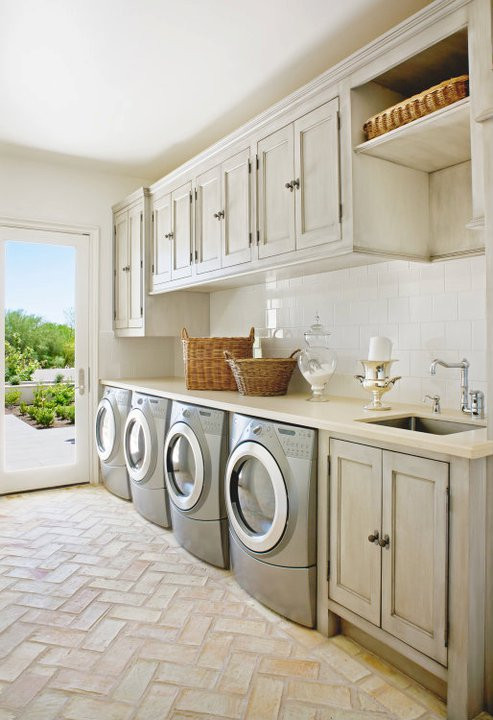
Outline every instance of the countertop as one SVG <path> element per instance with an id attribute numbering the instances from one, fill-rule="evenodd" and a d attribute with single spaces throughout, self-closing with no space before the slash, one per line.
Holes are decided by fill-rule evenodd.
<path id="1" fill-rule="evenodd" d="M 363 410 L 364 399 L 339 397 L 331 397 L 324 403 L 306 402 L 307 394 L 289 394 L 278 397 L 265 397 L 243 396 L 236 392 L 186 390 L 184 378 L 165 377 L 161 378 L 136 378 L 102 379 L 101 384 L 132 390 L 176 400 L 278 421 L 349 435 L 364 442 L 388 443 L 411 449 L 415 453 L 419 450 L 470 459 L 475 459 L 493 455 L 493 441 L 487 440 L 485 421 L 471 420 L 471 431 L 446 435 L 435 435 L 369 424 L 368 420 L 414 415 L 433 417 L 430 409 L 421 404 L 394 403 L 389 399 L 392 409 L 381 413 Z M 469 418 L 459 411 L 445 409 L 438 417 L 444 420 L 467 422 Z"/>

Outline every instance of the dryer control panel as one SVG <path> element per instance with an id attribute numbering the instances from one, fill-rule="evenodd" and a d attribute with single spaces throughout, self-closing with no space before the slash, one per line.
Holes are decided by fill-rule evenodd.
<path id="1" fill-rule="evenodd" d="M 286 456 L 309 460 L 313 459 L 314 449 L 315 431 L 311 429 L 297 427 L 283 426 L 276 426 L 276 433 L 284 452 Z"/>

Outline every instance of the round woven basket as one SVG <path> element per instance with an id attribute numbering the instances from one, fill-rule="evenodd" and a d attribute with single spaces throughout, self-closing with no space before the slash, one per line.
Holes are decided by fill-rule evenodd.
<path id="1" fill-rule="evenodd" d="M 228 351 L 224 351 L 224 357 L 230 367 L 236 382 L 238 390 L 242 395 L 261 396 L 277 396 L 286 394 L 289 382 L 297 362 L 294 356 L 300 351 L 296 349 L 289 358 L 236 358 Z"/>

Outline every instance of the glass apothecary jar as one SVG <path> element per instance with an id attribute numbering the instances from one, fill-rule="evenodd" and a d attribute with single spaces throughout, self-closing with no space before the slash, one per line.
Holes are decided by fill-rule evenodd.
<path id="1" fill-rule="evenodd" d="M 337 364 L 337 354 L 328 345 L 330 334 L 320 322 L 320 318 L 317 313 L 314 322 L 304 334 L 306 346 L 298 355 L 298 366 L 305 380 L 310 384 L 312 393 L 307 400 L 315 402 L 323 402 L 329 400 L 325 393 L 325 388 L 335 371 Z"/>

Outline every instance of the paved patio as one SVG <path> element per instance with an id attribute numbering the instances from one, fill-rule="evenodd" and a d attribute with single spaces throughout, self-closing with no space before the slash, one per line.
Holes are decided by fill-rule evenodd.
<path id="1" fill-rule="evenodd" d="M 75 460 L 75 425 L 60 428 L 52 428 L 39 430 L 27 424 L 14 415 L 5 414 L 6 467 L 7 471 L 59 465 L 73 464 Z"/>

